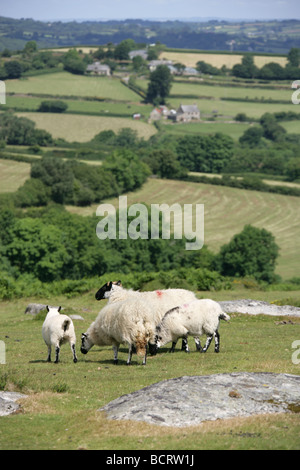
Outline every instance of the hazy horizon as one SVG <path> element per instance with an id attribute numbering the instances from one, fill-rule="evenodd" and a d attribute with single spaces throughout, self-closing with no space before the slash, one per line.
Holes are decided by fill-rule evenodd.
<path id="1" fill-rule="evenodd" d="M 113 0 L 106 2 L 95 0 L 87 0 L 83 2 L 79 0 L 49 0 L 45 3 L 35 0 L 16 0 L 12 1 L 2 0 L 1 4 L 0 15 L 16 19 L 27 18 L 44 21 L 104 21 L 108 20 L 145 19 L 159 20 L 163 21 L 180 19 L 186 21 L 207 21 L 213 19 L 229 21 L 265 21 L 291 19 L 300 19 L 300 0 L 254 0 L 250 2 L 245 0 L 212 0 L 208 2 L 201 0 L 187 0 L 183 2 L 179 0 L 126 0 Z"/>

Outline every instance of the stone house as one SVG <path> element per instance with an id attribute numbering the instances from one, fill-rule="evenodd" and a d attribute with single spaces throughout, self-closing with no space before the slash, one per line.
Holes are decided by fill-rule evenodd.
<path id="1" fill-rule="evenodd" d="M 177 110 L 176 117 L 176 121 L 179 122 L 188 122 L 192 120 L 199 120 L 200 118 L 200 112 L 197 105 L 193 104 L 195 105 L 180 105 L 178 109 Z"/>
<path id="2" fill-rule="evenodd" d="M 100 62 L 94 62 L 93 64 L 89 64 L 86 69 L 86 72 L 91 73 L 98 75 L 110 76 L 110 68 L 109 66 L 105 64 L 101 64 Z"/>

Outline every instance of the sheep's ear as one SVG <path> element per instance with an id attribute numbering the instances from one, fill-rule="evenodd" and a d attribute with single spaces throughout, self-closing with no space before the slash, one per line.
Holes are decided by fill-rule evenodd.
<path id="1" fill-rule="evenodd" d="M 48 305 L 46 306 L 47 312 L 49 312 L 49 308 Z"/>
<path id="2" fill-rule="evenodd" d="M 61 308 L 61 306 L 58 307 L 58 312 L 60 312 Z"/>

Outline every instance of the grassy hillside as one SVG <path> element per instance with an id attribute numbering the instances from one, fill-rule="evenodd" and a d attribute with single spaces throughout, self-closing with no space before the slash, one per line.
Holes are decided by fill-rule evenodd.
<path id="1" fill-rule="evenodd" d="M 205 244 L 214 251 L 218 251 L 221 245 L 228 243 L 232 236 L 241 231 L 245 224 L 251 224 L 257 227 L 266 229 L 272 232 L 280 249 L 276 272 L 286 279 L 299 275 L 299 249 L 300 227 L 299 223 L 300 213 L 299 197 L 285 196 L 280 195 L 198 183 L 194 183 L 171 180 L 150 179 L 141 190 L 128 194 L 128 205 L 140 202 L 151 204 L 157 203 L 204 204 L 205 214 Z M 84 215 L 95 213 L 97 204 L 86 208 L 79 208 L 69 207 L 70 211 L 80 213 Z M 106 201 L 118 206 L 118 199 Z"/>

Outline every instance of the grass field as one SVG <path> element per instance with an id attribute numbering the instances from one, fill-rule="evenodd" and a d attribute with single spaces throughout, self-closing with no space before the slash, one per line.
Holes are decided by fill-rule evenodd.
<path id="1" fill-rule="evenodd" d="M 104 101 L 96 101 L 80 99 L 81 100 L 64 99 L 62 100 L 68 105 L 67 112 L 74 113 L 78 112 L 84 114 L 95 113 L 106 114 L 108 118 L 112 114 L 117 114 L 132 119 L 132 115 L 135 113 L 144 113 L 148 116 L 153 108 L 151 105 L 143 105 L 139 103 Z M 14 95 L 8 95 L 6 101 L 6 108 L 18 108 L 19 111 L 23 109 L 33 111 L 37 111 L 41 103 L 45 98 L 36 97 L 25 95 L 20 96 Z"/>
<path id="2" fill-rule="evenodd" d="M 247 123 L 229 122 L 216 121 L 212 122 L 206 121 L 202 122 L 178 123 L 172 123 L 167 121 L 164 126 L 164 130 L 169 134 L 180 136 L 200 134 L 210 134 L 218 132 L 221 132 L 232 137 L 233 139 L 238 140 L 239 138 L 249 126 Z"/>
<path id="3" fill-rule="evenodd" d="M 6 81 L 6 93 L 22 93 L 26 94 L 37 93 L 62 96 L 85 96 L 117 100 L 118 101 L 126 101 L 139 102 L 140 98 L 137 94 L 121 83 L 120 79 L 112 77 L 91 77 L 71 74 L 67 72 L 60 72 L 58 73 L 48 74 L 19 79 L 9 80 Z"/>
<path id="4" fill-rule="evenodd" d="M 70 114 L 38 113 L 31 112 L 26 113 L 17 113 L 18 116 L 26 117 L 36 123 L 36 127 L 48 131 L 55 138 L 62 138 L 70 142 L 86 142 L 92 139 L 98 133 L 105 130 L 112 130 L 117 133 L 122 128 L 130 128 L 136 131 L 139 137 L 147 139 L 156 133 L 155 127 L 150 124 L 144 122 L 131 119 L 111 117 L 107 118 L 102 116 L 94 116 Z"/>
<path id="5" fill-rule="evenodd" d="M 161 54 L 160 58 L 171 60 L 175 63 L 181 63 L 189 67 L 195 67 L 198 61 L 204 61 L 216 67 L 220 68 L 224 65 L 228 68 L 232 68 L 236 64 L 241 63 L 242 59 L 242 55 L 233 53 L 231 54 L 203 53 L 177 52 L 165 51 Z M 274 62 L 278 63 L 282 66 L 286 65 L 287 60 L 285 57 L 267 56 L 254 56 L 254 62 L 256 66 L 260 68 L 267 63 Z"/>
<path id="6" fill-rule="evenodd" d="M 295 276 L 299 276 L 300 205 L 297 197 L 231 188 L 198 183 L 194 183 L 171 180 L 150 179 L 139 191 L 128 194 L 128 205 L 143 202 L 148 204 L 161 203 L 166 203 L 170 205 L 174 203 L 187 204 L 204 204 L 205 214 L 204 232 L 206 245 L 215 252 L 219 251 L 220 246 L 228 242 L 234 235 L 242 230 L 245 224 L 250 224 L 260 228 L 264 228 L 272 232 L 280 249 L 276 272 L 285 279 Z M 70 211 L 84 215 L 95 214 L 97 205 L 84 208 L 68 207 Z M 108 200 L 118 208 L 118 199 Z"/>
<path id="7" fill-rule="evenodd" d="M 30 177 L 30 173 L 31 165 L 27 163 L 0 159 L 0 193 L 7 192 L 15 192 L 19 187 L 23 185 L 26 180 Z"/>
<path id="8" fill-rule="evenodd" d="M 293 324 L 277 325 L 282 317 L 253 316 L 233 314 L 229 323 L 222 322 L 220 327 L 221 351 L 216 355 L 211 347 L 205 355 L 198 354 L 191 339 L 190 344 L 191 353 L 187 355 L 178 349 L 171 356 L 164 347 L 156 357 L 149 357 L 145 368 L 134 355 L 131 367 L 126 366 L 126 347 L 120 347 L 118 367 L 113 365 L 113 354 L 110 347 L 95 347 L 84 357 L 80 352 L 80 333 L 86 330 L 104 304 L 99 305 L 94 298 L 94 291 L 76 298 L 26 299 L 1 303 L 1 326 L 0 339 L 6 343 L 6 363 L 0 367 L 0 387 L 12 391 L 20 391 L 27 394 L 28 398 L 22 401 L 22 413 L 1 418 L 0 437 L 0 448 L 18 450 L 59 449 L 161 450 L 250 449 L 300 449 L 300 423 L 299 414 L 287 414 L 265 415 L 209 422 L 190 428 L 169 428 L 127 421 L 110 421 L 97 409 L 115 398 L 160 381 L 184 375 L 202 375 L 243 371 L 299 374 L 299 366 L 293 364 L 291 358 L 293 350 L 291 344 L 300 336 L 300 319 L 293 319 Z M 27 305 L 32 300 L 64 306 L 66 313 L 77 313 L 84 317 L 84 321 L 75 321 L 78 359 L 77 364 L 73 364 L 68 345 L 62 346 L 60 364 L 46 363 L 47 350 L 41 336 L 42 321 L 23 314 Z M 252 298 L 260 297 L 263 293 L 251 292 Z M 239 297 L 246 295 L 238 292 Z"/>

